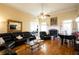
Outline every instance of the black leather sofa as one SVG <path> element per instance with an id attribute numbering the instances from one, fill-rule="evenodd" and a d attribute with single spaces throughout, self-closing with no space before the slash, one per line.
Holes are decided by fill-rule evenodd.
<path id="1" fill-rule="evenodd" d="M 52 37 L 50 35 L 43 31 L 41 31 L 40 34 L 40 38 L 46 40 L 46 39 L 50 39 Z"/>
<path id="2" fill-rule="evenodd" d="M 30 41 L 36 39 L 36 37 L 31 35 L 31 33 L 29 32 L 15 32 L 13 33 L 4 33 L 0 34 L 0 38 L 1 37 L 4 39 L 5 43 L 6 46 L 1 45 L 1 47 L 0 45 L 1 50 L 8 48 L 12 48 L 11 49 L 17 46 L 25 43 L 25 41 L 26 43 L 28 39 Z M 19 35 L 21 35 L 23 38 L 20 40 L 19 41 L 16 37 Z"/>

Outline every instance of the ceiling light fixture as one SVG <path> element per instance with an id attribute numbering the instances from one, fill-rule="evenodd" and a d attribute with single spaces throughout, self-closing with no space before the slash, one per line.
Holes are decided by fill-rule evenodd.
<path id="1" fill-rule="evenodd" d="M 39 16 L 39 18 L 43 19 L 47 19 L 45 18 L 50 17 L 50 15 L 46 14 L 44 7 L 44 4 L 42 2 L 41 7 L 41 12 Z"/>
<path id="2" fill-rule="evenodd" d="M 41 6 L 41 10 L 40 17 L 41 19 L 45 19 L 46 17 L 44 14 L 44 4 L 42 2 Z"/>

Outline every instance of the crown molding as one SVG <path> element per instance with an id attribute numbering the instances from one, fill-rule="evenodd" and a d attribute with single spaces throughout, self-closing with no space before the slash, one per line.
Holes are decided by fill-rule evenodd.
<path id="1" fill-rule="evenodd" d="M 57 11 L 51 12 L 48 14 L 53 15 L 63 13 L 75 11 L 77 12 L 78 10 L 78 8 L 74 7 L 75 8 L 70 8 L 64 9 Z"/>

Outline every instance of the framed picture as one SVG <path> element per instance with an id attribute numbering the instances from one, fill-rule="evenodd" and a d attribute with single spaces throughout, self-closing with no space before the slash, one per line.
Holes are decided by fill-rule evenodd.
<path id="1" fill-rule="evenodd" d="M 57 17 L 52 17 L 50 20 L 50 25 L 57 25 Z"/>
<path id="2" fill-rule="evenodd" d="M 18 21 L 10 20 L 8 20 L 8 24 L 7 29 L 8 32 L 21 32 L 22 30 L 22 22 Z"/>

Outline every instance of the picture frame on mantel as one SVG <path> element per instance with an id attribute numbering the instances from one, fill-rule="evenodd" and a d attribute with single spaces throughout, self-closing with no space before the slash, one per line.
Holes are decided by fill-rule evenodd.
<path id="1" fill-rule="evenodd" d="M 57 25 L 58 19 L 57 21 L 57 17 L 52 17 L 50 20 L 50 24 L 51 26 L 56 25 Z"/>
<path id="2" fill-rule="evenodd" d="M 7 23 L 8 23 L 7 26 L 7 32 L 22 32 L 22 22 L 21 21 L 11 20 L 9 19 Z"/>

